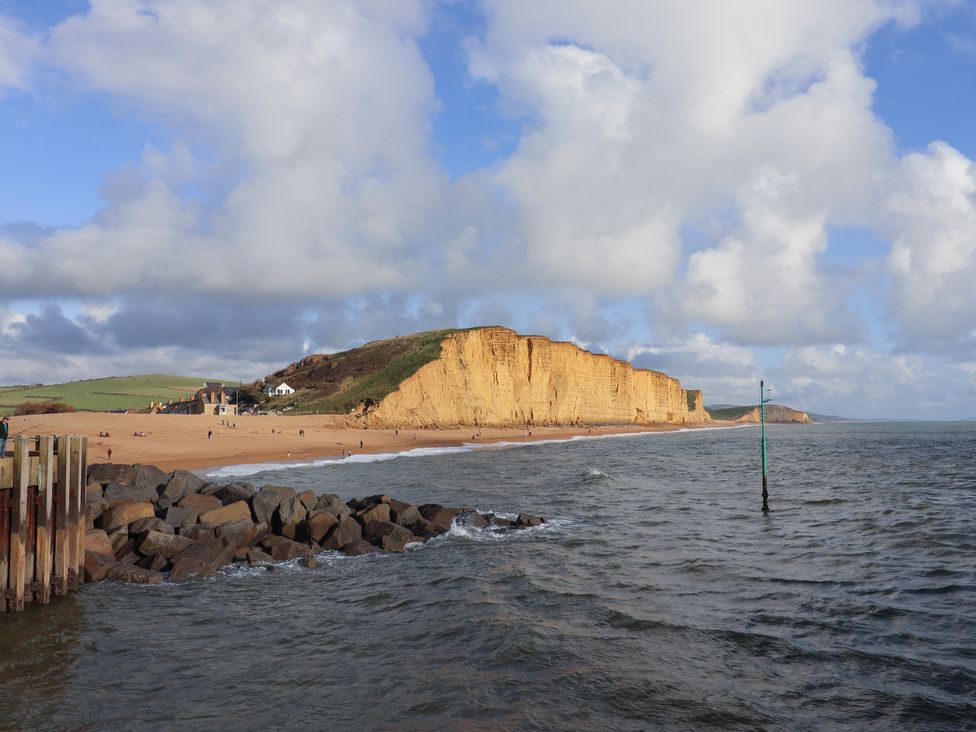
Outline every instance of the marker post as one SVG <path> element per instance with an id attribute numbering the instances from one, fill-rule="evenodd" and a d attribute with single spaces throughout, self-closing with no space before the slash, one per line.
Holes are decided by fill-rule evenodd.
<path id="1" fill-rule="evenodd" d="M 767 462 L 766 428 L 765 430 L 765 404 L 771 400 L 766 396 L 767 392 L 764 386 L 764 382 L 760 380 L 760 405 L 761 433 L 761 456 L 762 478 L 762 512 L 769 513 L 768 499 Z"/>

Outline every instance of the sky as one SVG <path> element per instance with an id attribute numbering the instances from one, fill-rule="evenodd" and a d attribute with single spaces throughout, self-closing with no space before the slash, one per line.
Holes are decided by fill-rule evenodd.
<path id="1" fill-rule="evenodd" d="M 0 384 L 47 383 L 112 375 L 161 372 L 251 381 L 311 353 L 348 349 L 370 340 L 435 328 L 494 324 L 566 341 L 673 375 L 713 404 L 755 404 L 760 378 L 772 387 L 774 401 L 818 413 L 870 418 L 957 419 L 976 414 L 976 0 L 686 0 L 481 0 L 0 0 Z"/>

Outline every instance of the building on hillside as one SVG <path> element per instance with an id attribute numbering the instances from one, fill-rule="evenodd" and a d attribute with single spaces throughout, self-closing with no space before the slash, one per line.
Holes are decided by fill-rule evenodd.
<path id="1" fill-rule="evenodd" d="M 234 387 L 229 388 L 214 382 L 208 382 L 192 397 L 169 402 L 165 404 L 151 405 L 151 409 L 154 413 L 173 414 L 193 414 L 227 416 L 238 414 L 236 399 L 238 390 Z"/>
<path id="2" fill-rule="evenodd" d="M 274 387 L 269 384 L 264 387 L 264 394 L 267 396 L 279 396 L 293 394 L 296 390 L 283 382 L 276 387 Z"/>

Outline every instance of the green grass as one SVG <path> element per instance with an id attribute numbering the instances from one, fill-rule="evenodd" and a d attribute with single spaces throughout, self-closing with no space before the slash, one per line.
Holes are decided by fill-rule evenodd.
<path id="1" fill-rule="evenodd" d="M 194 394 L 203 384 L 204 378 L 156 374 L 135 376 L 115 377 L 69 382 L 61 384 L 26 387 L 0 387 L 0 411 L 9 412 L 24 401 L 39 402 L 45 401 L 63 402 L 81 411 L 141 410 L 148 407 L 150 401 L 164 401 Z"/>
<path id="2" fill-rule="evenodd" d="M 390 359 L 381 367 L 358 378 L 354 378 L 345 389 L 322 398 L 312 398 L 296 406 L 296 412 L 307 412 L 342 413 L 347 412 L 366 399 L 378 402 L 400 386 L 402 382 L 414 374 L 423 366 L 440 357 L 442 340 L 458 329 L 446 329 L 415 334 L 413 343 L 407 351 Z M 348 351 L 332 355 L 334 360 L 340 365 L 346 356 L 353 351 Z"/>

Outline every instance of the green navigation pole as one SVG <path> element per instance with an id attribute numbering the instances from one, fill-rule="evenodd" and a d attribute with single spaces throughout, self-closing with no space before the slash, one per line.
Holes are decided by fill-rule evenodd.
<path id="1" fill-rule="evenodd" d="M 761 379 L 760 386 L 760 408 L 761 430 L 761 455 L 762 477 L 762 512 L 766 513 L 769 511 L 768 502 L 767 461 L 767 453 L 765 423 L 765 404 L 771 400 L 766 397 L 766 391 L 764 383 Z"/>

